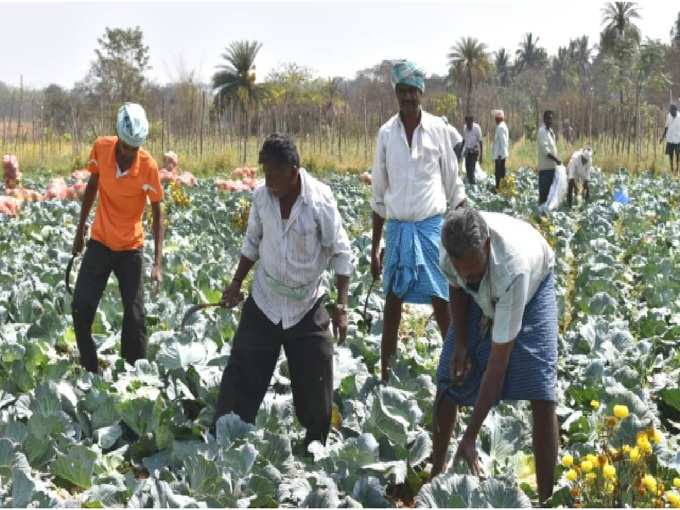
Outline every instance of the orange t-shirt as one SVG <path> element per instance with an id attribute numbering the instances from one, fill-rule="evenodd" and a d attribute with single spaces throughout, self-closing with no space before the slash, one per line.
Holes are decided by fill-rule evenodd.
<path id="1" fill-rule="evenodd" d="M 152 203 L 160 202 L 164 195 L 157 164 L 148 152 L 140 148 L 132 165 L 126 173 L 118 177 L 118 167 L 115 156 L 115 149 L 118 137 L 111 136 L 97 138 L 90 154 L 88 168 L 90 173 L 99 175 L 98 189 L 99 201 L 92 230 L 92 237 L 114 251 L 134 250 L 143 247 L 144 237 L 142 218 L 148 197 Z"/>

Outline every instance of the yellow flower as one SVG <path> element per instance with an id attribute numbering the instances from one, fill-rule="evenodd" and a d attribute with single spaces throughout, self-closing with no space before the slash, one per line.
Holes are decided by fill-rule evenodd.
<path id="1" fill-rule="evenodd" d="M 573 482 L 578 478 L 578 474 L 576 470 L 572 469 L 570 469 L 566 474 L 567 481 L 568 480 Z"/>
<path id="2" fill-rule="evenodd" d="M 562 459 L 562 466 L 566 468 L 568 468 L 572 466 L 574 461 L 573 456 L 569 454 L 566 454 Z"/>
<path id="3" fill-rule="evenodd" d="M 597 400 L 591 400 L 590 404 L 592 408 L 592 409 L 596 410 L 599 409 L 600 405 L 600 402 Z"/>
<path id="4" fill-rule="evenodd" d="M 657 483 L 656 479 L 652 476 L 648 474 L 644 475 L 641 481 L 644 488 L 648 490 L 650 493 L 655 494 L 657 490 Z"/>
<path id="5" fill-rule="evenodd" d="M 609 464 L 608 464 L 603 467 L 603 474 L 605 478 L 610 479 L 610 480 L 615 478 L 616 476 L 616 471 L 615 467 Z"/>
<path id="6" fill-rule="evenodd" d="M 622 446 L 623 453 L 628 455 L 631 450 L 631 446 L 626 444 Z"/>
<path id="7" fill-rule="evenodd" d="M 615 486 L 613 482 L 609 482 L 609 481 L 605 483 L 604 488 L 604 489 L 607 494 L 611 494 L 614 492 Z"/>
<path id="8" fill-rule="evenodd" d="M 630 459 L 632 462 L 636 462 L 640 460 L 641 455 L 640 451 L 638 447 L 633 447 L 635 448 L 630 449 L 629 454 Z"/>
<path id="9" fill-rule="evenodd" d="M 680 494 L 674 491 L 666 493 L 666 498 L 671 507 L 676 508 L 680 508 Z"/>
<path id="10" fill-rule="evenodd" d="M 620 419 L 621 419 L 625 418 L 629 416 L 629 411 L 627 406 L 625 405 L 615 405 L 613 409 L 614 416 L 615 416 Z"/>
<path id="11" fill-rule="evenodd" d="M 591 483 L 595 481 L 597 477 L 596 473 L 592 472 L 590 472 L 586 474 L 586 481 Z"/>
<path id="12" fill-rule="evenodd" d="M 673 486 L 677 488 L 680 488 L 680 478 L 677 478 L 677 477 L 673 479 Z"/>
<path id="13" fill-rule="evenodd" d="M 589 473 L 593 468 L 593 464 L 592 462 L 588 460 L 585 460 L 581 462 L 581 468 L 585 473 Z"/>
<path id="14" fill-rule="evenodd" d="M 647 437 L 646 433 L 638 433 L 636 444 L 639 449 L 643 454 L 647 454 L 651 453 L 652 449 L 651 445 Z"/>

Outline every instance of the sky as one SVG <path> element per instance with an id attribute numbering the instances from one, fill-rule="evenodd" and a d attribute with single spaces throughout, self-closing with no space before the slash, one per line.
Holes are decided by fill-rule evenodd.
<path id="1" fill-rule="evenodd" d="M 602 2 L 574 0 L 552 0 L 400 2 L 101 2 L 7 2 L 0 0 L 0 81 L 17 86 L 22 75 L 25 86 L 39 88 L 54 82 L 68 88 L 85 76 L 95 56 L 94 51 L 105 27 L 141 27 L 150 50 L 150 79 L 162 85 L 177 79 L 180 69 L 194 71 L 201 81 L 208 82 L 220 60 L 224 49 L 232 40 L 259 40 L 263 45 L 256 60 L 257 77 L 260 82 L 269 71 L 282 64 L 292 62 L 310 68 L 316 77 L 337 76 L 354 77 L 357 71 L 375 65 L 384 59 L 407 58 L 418 63 L 427 73 L 446 74 L 447 66 L 446 56 L 451 46 L 462 36 L 473 36 L 485 42 L 491 51 L 504 47 L 514 52 L 524 33 L 533 32 L 551 55 L 573 38 L 587 33 L 594 44 L 600 39 Z M 680 7 L 669 1 L 640 1 L 642 19 L 638 23 L 644 36 L 668 41 L 671 27 Z"/>

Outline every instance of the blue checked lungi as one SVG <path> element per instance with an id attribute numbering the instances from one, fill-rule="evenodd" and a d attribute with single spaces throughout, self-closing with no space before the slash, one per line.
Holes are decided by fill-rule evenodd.
<path id="1" fill-rule="evenodd" d="M 385 296 L 391 292 L 405 302 L 419 304 L 431 304 L 433 295 L 447 301 L 449 283 L 439 267 L 439 248 L 443 218 L 440 214 L 418 222 L 407 222 L 390 219 L 387 223 L 383 281 Z"/>
<path id="2" fill-rule="evenodd" d="M 525 309 L 521 329 L 515 340 L 515 344 L 510 357 L 503 388 L 499 400 L 544 400 L 556 402 L 556 380 L 558 321 L 553 272 L 550 272 L 544 279 Z M 490 355 L 491 345 L 491 327 L 484 338 L 480 340 L 480 321 L 482 317 L 481 308 L 471 299 L 468 306 L 467 326 L 468 336 L 468 351 L 471 361 L 471 371 L 461 385 L 451 387 L 450 368 L 455 348 L 455 332 L 452 324 L 444 342 L 437 372 L 437 383 L 440 390 L 448 388 L 446 395 L 458 405 L 475 405 L 482 379 Z"/>

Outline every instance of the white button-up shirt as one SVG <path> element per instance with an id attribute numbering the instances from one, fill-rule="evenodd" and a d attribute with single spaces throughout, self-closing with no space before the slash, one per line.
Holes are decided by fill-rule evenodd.
<path id="1" fill-rule="evenodd" d="M 465 142 L 464 147 L 468 150 L 479 150 L 479 145 L 482 141 L 483 137 L 481 128 L 479 124 L 473 122 L 471 129 L 468 129 L 466 124 L 463 128 L 463 137 Z"/>
<path id="2" fill-rule="evenodd" d="M 581 149 L 574 152 L 567 166 L 567 175 L 568 179 L 574 179 L 583 182 L 589 180 L 591 176 L 592 164 L 590 160 L 583 164 L 582 155 L 582 149 Z"/>
<path id="3" fill-rule="evenodd" d="M 501 213 L 482 212 L 481 214 L 488 226 L 490 237 L 490 253 L 487 269 L 477 292 L 472 291 L 460 277 L 453 266 L 444 248 L 440 247 L 440 266 L 452 286 L 463 288 L 478 304 L 486 317 L 493 320 L 492 341 L 498 343 L 506 343 L 515 339 L 521 328 L 525 307 L 531 300 L 542 282 L 554 266 L 554 253 L 546 241 L 536 229 L 526 222 Z"/>
<path id="4" fill-rule="evenodd" d="M 557 164 L 555 161 L 548 157 L 548 154 L 557 157 L 557 150 L 554 132 L 550 129 L 547 129 L 544 125 L 539 128 L 537 136 L 538 154 L 538 162 L 539 170 L 551 170 L 556 168 Z"/>
<path id="5" fill-rule="evenodd" d="M 494 141 L 492 147 L 492 159 L 495 160 L 499 158 L 504 159 L 508 158 L 509 154 L 509 132 L 506 124 L 504 121 L 499 123 L 496 127 Z"/>
<path id="6" fill-rule="evenodd" d="M 259 308 L 275 324 L 281 323 L 284 330 L 294 326 L 311 310 L 315 303 L 326 291 L 323 275 L 330 263 L 338 275 L 350 275 L 353 271 L 351 246 L 330 188 L 300 168 L 301 193 L 291 210 L 289 218 L 285 223 L 281 216 L 279 200 L 272 195 L 264 184 L 255 189 L 241 254 L 251 260 L 258 261 L 252 287 L 252 297 Z M 298 295 L 293 298 L 280 291 L 281 287 L 292 290 Z"/>
<path id="7" fill-rule="evenodd" d="M 665 127 L 667 128 L 666 139 L 667 143 L 678 144 L 680 143 L 680 113 L 674 117 L 668 112 Z"/>
<path id="8" fill-rule="evenodd" d="M 443 120 L 421 110 L 421 122 L 414 130 L 411 147 L 408 143 L 405 128 L 398 113 L 381 127 L 378 135 L 376 154 L 372 172 L 372 192 L 371 207 L 382 218 L 416 222 L 447 212 L 447 202 L 452 207 L 458 206 L 466 197 L 463 184 L 458 172 L 458 163 L 452 146 L 449 132 Z"/>
<path id="9" fill-rule="evenodd" d="M 447 127 L 451 140 L 451 144 L 454 149 L 459 143 L 463 141 L 463 137 L 462 136 L 455 127 L 449 124 L 448 123 Z"/>

